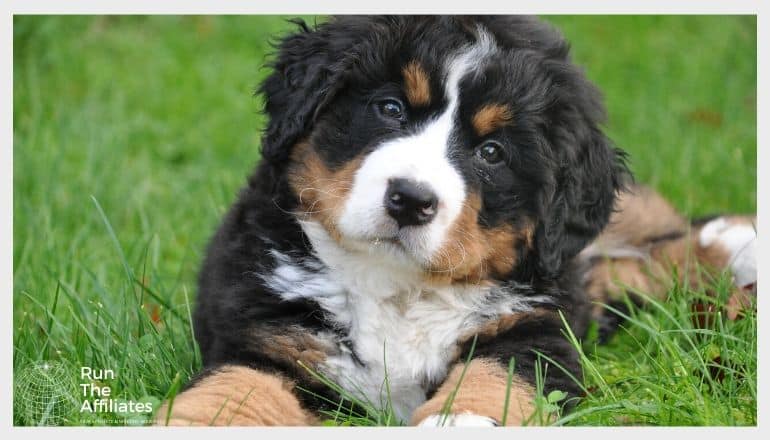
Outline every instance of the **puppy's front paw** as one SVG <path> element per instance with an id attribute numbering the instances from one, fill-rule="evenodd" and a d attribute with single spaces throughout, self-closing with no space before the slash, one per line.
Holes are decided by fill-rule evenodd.
<path id="1" fill-rule="evenodd" d="M 439 427 L 446 426 L 469 427 L 490 427 L 499 426 L 499 423 L 495 420 L 489 417 L 470 413 L 461 413 L 459 414 L 449 414 L 445 416 L 440 414 L 431 415 L 422 420 L 417 426 L 424 427 Z"/>

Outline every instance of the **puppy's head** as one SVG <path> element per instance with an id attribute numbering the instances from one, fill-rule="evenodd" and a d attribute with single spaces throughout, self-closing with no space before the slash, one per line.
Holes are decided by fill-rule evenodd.
<path id="1" fill-rule="evenodd" d="M 373 254 L 404 262 L 436 280 L 452 282 L 512 277 L 552 277 L 605 226 L 625 171 L 622 153 L 612 147 L 599 128 L 604 116 L 600 95 L 568 57 L 568 44 L 549 26 L 529 17 L 347 17 L 338 17 L 313 29 L 305 28 L 281 40 L 273 72 L 261 86 L 270 120 L 263 139 L 263 159 L 286 173 L 298 203 L 298 219 L 318 225 L 346 252 Z"/>

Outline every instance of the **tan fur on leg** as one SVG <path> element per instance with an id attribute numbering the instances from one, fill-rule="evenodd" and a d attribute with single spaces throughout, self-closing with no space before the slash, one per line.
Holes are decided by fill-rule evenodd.
<path id="1" fill-rule="evenodd" d="M 177 396 L 173 402 L 168 425 L 173 426 L 296 426 L 317 424 L 317 420 L 302 407 L 293 393 L 291 384 L 280 377 L 241 366 L 227 366 L 200 381 L 197 385 Z M 168 401 L 159 410 L 155 421 L 156 425 L 165 425 L 168 406 Z"/>
<path id="2" fill-rule="evenodd" d="M 718 240 L 704 244 L 701 235 L 702 225 L 692 227 L 659 195 L 646 187 L 636 187 L 619 198 L 616 210 L 604 232 L 588 247 L 581 254 L 583 258 L 604 258 L 593 266 L 587 276 L 586 288 L 592 300 L 601 304 L 620 299 L 624 291 L 643 293 L 657 299 L 662 300 L 675 282 L 687 284 L 693 290 L 708 289 L 712 281 L 721 271 L 729 269 L 730 251 Z M 734 317 L 739 309 L 748 303 L 745 293 L 737 286 L 728 309 L 730 317 Z M 739 224 L 754 225 L 756 218 L 752 216 L 722 216 L 723 222 L 727 226 Z M 595 316 L 603 315 L 603 307 L 598 303 L 593 310 Z M 678 279 L 672 277 L 676 272 Z"/>
<path id="3" fill-rule="evenodd" d="M 687 281 L 692 288 L 697 289 L 703 280 L 701 271 L 711 272 L 721 270 L 726 264 L 725 252 L 716 247 L 703 248 L 698 243 L 696 230 L 687 233 L 682 237 L 648 245 L 647 249 L 640 249 L 640 257 L 608 257 L 594 266 L 588 285 L 589 293 L 594 299 L 619 300 L 626 289 L 632 292 L 641 292 L 660 300 L 665 299 L 665 295 L 675 282 L 683 283 Z M 606 292 L 605 297 L 601 298 L 600 291 Z M 673 278 L 675 273 L 679 279 Z"/>
<path id="4" fill-rule="evenodd" d="M 508 378 L 506 370 L 495 360 L 481 358 L 472 360 L 466 371 L 449 412 L 453 414 L 471 413 L 477 415 L 491 417 L 501 424 L 502 420 Z M 509 404 L 506 425 L 513 426 L 518 426 L 534 412 L 533 400 L 535 391 L 533 387 L 515 375 L 511 384 Z M 464 364 L 457 364 L 432 398 L 416 409 L 412 416 L 411 424 L 416 425 L 429 416 L 441 413 L 446 401 L 456 388 L 462 374 Z"/>
<path id="5" fill-rule="evenodd" d="M 621 193 L 616 201 L 615 210 L 611 216 L 607 226 L 602 232 L 581 254 L 588 256 L 615 254 L 619 251 L 641 249 L 648 245 L 651 239 L 673 233 L 685 233 L 689 227 L 688 222 L 661 196 L 653 190 L 645 186 L 635 185 L 627 192 Z"/>
<path id="6" fill-rule="evenodd" d="M 665 295 L 675 282 L 687 282 L 691 288 L 698 289 L 704 280 L 702 271 L 713 274 L 726 266 L 726 257 L 724 252 L 717 247 L 703 248 L 698 244 L 696 233 L 691 233 L 681 238 L 669 240 L 652 246 L 645 253 L 644 257 L 609 257 L 595 265 L 591 270 L 586 287 L 591 298 L 596 301 L 606 302 L 620 299 L 623 292 L 627 290 L 631 293 L 640 292 L 660 300 L 665 299 Z M 678 274 L 678 279 L 674 279 L 673 274 Z"/>

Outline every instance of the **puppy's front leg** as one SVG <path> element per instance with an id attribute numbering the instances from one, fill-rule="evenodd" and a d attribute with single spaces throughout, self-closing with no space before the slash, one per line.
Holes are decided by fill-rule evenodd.
<path id="1" fill-rule="evenodd" d="M 228 365 L 217 369 L 207 374 L 191 387 L 176 397 L 170 406 L 167 401 L 158 411 L 155 421 L 155 425 L 186 426 L 296 426 L 316 424 L 315 417 L 302 408 L 292 389 L 291 383 L 280 377 L 243 366 Z"/>
<path id="2" fill-rule="evenodd" d="M 507 328 L 492 337 L 478 332 L 478 341 L 473 352 L 474 357 L 468 365 L 463 376 L 464 362 L 456 364 L 431 398 L 415 410 L 411 420 L 412 424 L 423 426 L 495 426 L 502 425 L 519 426 L 529 421 L 535 410 L 535 366 L 541 353 L 552 360 L 540 359 L 542 371 L 546 372 L 544 380 L 544 390 L 545 394 L 557 389 L 567 393 L 568 397 L 576 397 L 580 392 L 580 386 L 571 379 L 581 377 L 579 360 L 576 351 L 561 333 L 562 325 L 560 319 L 552 312 L 531 314 L 523 317 L 513 316 L 502 317 L 499 326 L 488 327 Z M 505 405 L 509 379 L 506 366 L 512 356 L 515 361 L 514 373 L 511 380 L 507 411 Z M 446 416 L 445 405 L 454 392 L 453 400 Z M 552 361 L 556 362 L 561 366 L 548 365 Z"/>
<path id="3" fill-rule="evenodd" d="M 501 424 L 507 388 L 507 372 L 497 360 L 486 358 L 472 359 L 463 375 L 464 364 L 457 364 L 431 399 L 417 409 L 412 416 L 412 424 L 423 426 L 496 426 Z M 507 410 L 506 425 L 521 425 L 534 411 L 532 400 L 535 392 L 533 387 L 520 378 L 514 375 L 510 390 L 509 404 Z M 448 416 L 441 415 L 445 404 L 456 390 Z"/>

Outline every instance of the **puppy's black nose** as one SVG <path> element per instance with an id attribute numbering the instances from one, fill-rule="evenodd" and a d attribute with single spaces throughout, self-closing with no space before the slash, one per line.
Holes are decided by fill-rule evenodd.
<path id="1" fill-rule="evenodd" d="M 384 202 L 386 208 L 389 215 L 398 223 L 399 227 L 414 225 L 422 225 L 428 223 L 435 217 L 437 209 L 438 199 L 434 192 L 427 186 L 419 184 L 413 181 L 401 178 L 389 179 L 389 181 Z"/>

